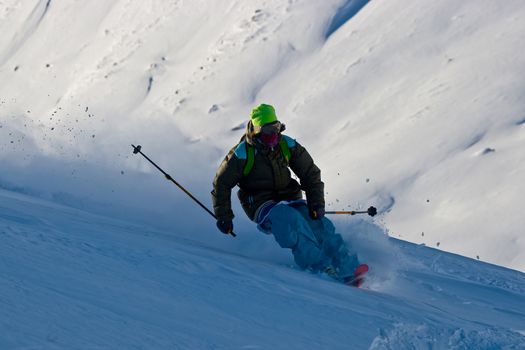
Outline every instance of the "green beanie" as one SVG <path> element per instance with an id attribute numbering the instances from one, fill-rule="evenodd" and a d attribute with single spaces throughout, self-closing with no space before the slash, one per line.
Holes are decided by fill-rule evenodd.
<path id="1" fill-rule="evenodd" d="M 278 121 L 275 111 L 274 107 L 270 105 L 265 104 L 261 104 L 252 110 L 250 115 L 252 122 L 254 126 L 258 127 Z"/>

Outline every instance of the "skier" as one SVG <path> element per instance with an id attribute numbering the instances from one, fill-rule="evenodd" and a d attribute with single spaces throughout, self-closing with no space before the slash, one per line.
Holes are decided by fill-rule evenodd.
<path id="1" fill-rule="evenodd" d="M 238 197 L 244 210 L 249 218 L 258 224 L 258 230 L 273 235 L 280 247 L 291 249 L 296 263 L 299 267 L 315 272 L 324 272 L 336 279 L 355 286 L 361 285 L 364 275 L 368 270 L 368 265 L 359 263 L 356 254 L 351 253 L 340 235 L 335 232 L 334 224 L 325 216 L 324 184 L 321 180 L 321 172 L 305 148 L 292 138 L 282 134 L 286 127 L 278 120 L 273 105 L 262 104 L 252 109 L 245 133 L 238 144 L 231 149 L 219 167 L 213 183 L 212 200 L 219 230 L 226 234 L 233 232 L 233 221 L 234 215 L 231 208 L 231 190 L 237 185 L 239 186 Z M 290 169 L 296 174 L 301 184 L 292 179 Z M 306 202 L 303 198 L 302 189 L 306 195 Z"/>

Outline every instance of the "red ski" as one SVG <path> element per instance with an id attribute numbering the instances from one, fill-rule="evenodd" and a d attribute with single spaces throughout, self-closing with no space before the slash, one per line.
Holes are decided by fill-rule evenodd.
<path id="1" fill-rule="evenodd" d="M 360 264 L 356 269 L 353 276 L 345 278 L 344 282 L 346 285 L 353 286 L 359 288 L 364 282 L 364 275 L 368 272 L 369 268 L 367 264 Z"/>

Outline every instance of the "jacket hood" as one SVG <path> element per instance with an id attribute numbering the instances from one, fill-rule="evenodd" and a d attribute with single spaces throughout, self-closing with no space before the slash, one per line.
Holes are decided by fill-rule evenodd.
<path id="1" fill-rule="evenodd" d="M 245 133 L 241 139 L 241 141 L 244 140 L 246 140 L 249 144 L 254 145 L 256 144 L 255 139 L 255 135 L 254 126 L 251 120 L 249 120 L 246 126 L 246 130 Z"/>

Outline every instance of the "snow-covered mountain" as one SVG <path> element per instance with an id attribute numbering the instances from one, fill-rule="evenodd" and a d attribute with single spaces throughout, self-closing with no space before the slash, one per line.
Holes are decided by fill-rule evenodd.
<path id="1" fill-rule="evenodd" d="M 164 349 L 227 348 L 516 349 L 525 348 L 525 277 L 522 273 L 485 262 L 525 271 L 524 219 L 519 212 L 525 201 L 522 179 L 525 168 L 525 57 L 520 53 L 525 32 L 525 6 L 521 0 L 410 1 L 392 0 L 290 0 L 142 1 L 0 0 L 0 349 L 41 348 Z M 217 165 L 242 134 L 251 107 L 264 102 L 274 105 L 289 134 L 305 145 L 323 171 L 328 209 L 362 209 L 374 204 L 381 211 L 377 218 L 334 217 L 336 228 L 371 266 L 370 277 L 362 290 L 347 288 L 323 277 L 296 270 L 288 252 L 277 247 L 271 237 L 259 234 L 234 200 L 236 239 L 217 232 L 213 220 L 141 157 L 132 155 L 131 144 L 142 144 L 144 152 L 209 206 L 209 193 Z"/>
<path id="2" fill-rule="evenodd" d="M 122 1 L 96 2 L 3 0 L 0 4 L 0 156 L 3 163 L 0 182 L 4 188 L 15 188 L 82 208 L 174 226 L 180 231 L 179 221 L 200 214 L 176 193 L 170 193 L 151 166 L 131 155 L 130 143 L 142 143 L 144 151 L 208 203 L 210 186 L 218 162 L 239 138 L 251 107 L 262 102 L 274 104 L 289 133 L 307 147 L 323 171 L 329 205 L 331 209 L 362 208 L 374 204 L 380 209 L 382 220 L 392 236 L 514 268 L 525 270 L 524 218 L 519 213 L 525 198 L 523 189 L 525 116 L 525 58 L 521 53 L 525 23 L 525 7 L 522 1 L 386 1 L 329 0 L 325 1 Z M 238 209 L 237 226 L 248 231 L 253 229 Z M 198 230 L 213 230 L 213 223 L 205 222 Z"/>

